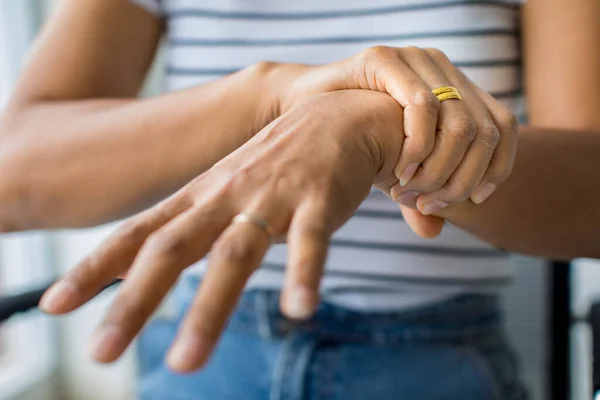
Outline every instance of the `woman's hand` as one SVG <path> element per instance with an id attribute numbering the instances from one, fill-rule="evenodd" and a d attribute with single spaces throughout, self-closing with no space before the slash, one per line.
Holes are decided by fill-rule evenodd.
<path id="1" fill-rule="evenodd" d="M 94 336 L 92 350 L 95 360 L 109 362 L 118 358 L 138 333 L 185 268 L 202 258 L 210 251 L 208 270 L 168 358 L 171 367 L 179 371 L 192 371 L 204 363 L 215 344 L 249 277 L 258 267 L 273 238 L 286 238 L 289 245 L 289 256 L 281 307 L 291 318 L 304 318 L 310 315 L 318 303 L 318 287 L 325 261 L 330 235 L 353 214 L 368 193 L 373 182 L 389 188 L 396 180 L 392 172 L 402 144 L 402 110 L 392 98 L 384 94 L 366 91 L 341 91 L 318 96 L 293 109 L 273 122 L 248 142 L 171 197 L 126 222 L 95 251 L 50 290 L 43 298 L 41 307 L 51 313 L 60 314 L 73 310 L 88 301 L 106 284 L 127 272 L 127 277 L 106 317 Z M 268 220 L 269 229 L 253 223 L 233 221 L 241 212 Z"/>
<path id="2" fill-rule="evenodd" d="M 279 97 L 281 111 L 286 110 L 316 94 L 347 89 L 365 89 L 389 93 L 404 109 L 404 130 L 406 137 L 394 172 L 400 183 L 391 190 L 392 197 L 401 204 L 416 206 L 424 214 L 434 214 L 450 204 L 461 202 L 469 198 L 479 204 L 489 197 L 511 172 L 516 151 L 517 140 L 515 119 L 511 112 L 468 80 L 448 59 L 441 51 L 434 49 L 378 47 L 368 49 L 356 56 L 336 63 L 322 66 L 281 65 L 280 74 L 289 85 L 282 83 Z M 431 90 L 442 86 L 456 87 L 464 100 L 448 100 L 441 103 Z"/>

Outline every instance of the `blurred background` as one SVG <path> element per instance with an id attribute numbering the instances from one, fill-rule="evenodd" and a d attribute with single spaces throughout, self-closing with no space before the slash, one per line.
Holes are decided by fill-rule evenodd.
<path id="1" fill-rule="evenodd" d="M 515 285 L 507 292 L 504 300 L 509 332 L 519 352 L 527 381 L 533 400 L 567 399 L 580 400 L 591 398 L 592 370 L 590 329 L 584 320 L 592 302 L 600 296 L 600 263 L 590 260 L 577 260 L 569 265 L 515 256 L 515 267 L 518 272 Z M 122 360 L 110 366 L 101 366 L 89 361 L 86 351 L 87 339 L 111 300 L 112 294 L 110 289 L 78 312 L 63 318 L 52 318 L 32 312 L 12 318 L 0 327 L 0 400 L 128 400 L 133 398 L 136 369 L 135 361 L 131 350 Z M 73 230 L 7 235 L 0 239 L 0 297 L 45 285 L 74 265 L 97 245 L 116 226 L 113 224 L 89 230 Z M 51 0 L 0 0 L 0 109 L 6 101 L 30 46 L 56 3 Z M 161 59 L 159 55 L 143 95 L 151 95 L 161 91 Z"/>

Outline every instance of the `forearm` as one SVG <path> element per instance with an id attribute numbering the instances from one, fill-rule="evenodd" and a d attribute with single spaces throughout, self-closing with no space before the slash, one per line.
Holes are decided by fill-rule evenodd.
<path id="1" fill-rule="evenodd" d="M 58 227 L 74 227 L 98 224 L 119 218 L 135 212 L 164 197 L 207 169 L 246 141 L 272 117 L 268 108 L 261 109 L 262 100 L 257 97 L 264 94 L 261 79 L 267 75 L 258 67 L 254 67 L 239 73 L 203 86 L 146 100 L 124 99 L 89 100 L 69 102 L 40 101 L 26 106 L 16 104 L 9 108 L 0 125 L 0 163 L 3 173 L 0 177 L 0 229 L 11 230 Z"/>
<path id="2" fill-rule="evenodd" d="M 600 197 L 600 181 L 597 176 L 600 169 L 600 135 L 583 132 L 571 132 L 523 127 L 520 131 L 518 152 L 513 172 L 507 181 L 485 202 L 479 205 L 467 201 L 442 211 L 439 215 L 456 225 L 496 246 L 507 250 L 552 258 L 600 257 L 600 209 L 597 202 Z"/>

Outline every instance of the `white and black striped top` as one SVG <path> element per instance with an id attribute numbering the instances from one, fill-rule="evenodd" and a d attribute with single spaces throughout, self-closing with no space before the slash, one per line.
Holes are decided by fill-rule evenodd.
<path id="1" fill-rule="evenodd" d="M 525 115 L 520 72 L 519 23 L 520 11 L 519 0 L 212 0 L 131 0 L 167 20 L 167 90 L 178 90 L 213 80 L 249 65 L 264 60 L 313 64 L 328 63 L 348 57 L 374 45 L 434 47 L 440 49 L 478 85 L 505 103 L 519 116 Z M 495 290 L 510 280 L 511 274 L 507 255 L 449 225 L 438 239 L 426 240 L 416 237 L 403 221 L 397 205 L 382 194 L 373 192 L 362 205 L 354 217 L 334 236 L 322 288 L 325 298 L 350 307 L 366 309 L 402 308 L 439 300 L 460 292 Z M 249 287 L 280 287 L 286 256 L 285 245 L 279 245 L 270 250 L 262 269 L 252 277 Z"/>

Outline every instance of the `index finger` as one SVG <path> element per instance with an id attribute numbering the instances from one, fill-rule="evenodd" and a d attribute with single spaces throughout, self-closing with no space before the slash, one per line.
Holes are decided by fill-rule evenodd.
<path id="1" fill-rule="evenodd" d="M 190 204 L 184 196 L 170 199 L 132 218 L 119 227 L 102 243 L 100 247 L 87 257 L 78 265 L 48 289 L 40 301 L 40 308 L 51 314 L 61 314 L 70 312 L 84 304 L 96 295 L 102 289 L 130 267 L 135 257 L 149 235 L 172 219 L 173 217 L 189 208 Z"/>
<path id="2" fill-rule="evenodd" d="M 92 337 L 91 350 L 93 357 L 99 362 L 110 362 L 118 358 L 137 334 L 178 279 L 181 271 L 205 255 L 214 241 L 220 234 L 230 219 L 228 207 L 220 207 L 214 199 L 210 204 L 195 207 L 180 215 L 156 233 L 146 242 L 135 261 L 128 279 L 124 281 L 113 303 L 104 319 Z"/>

